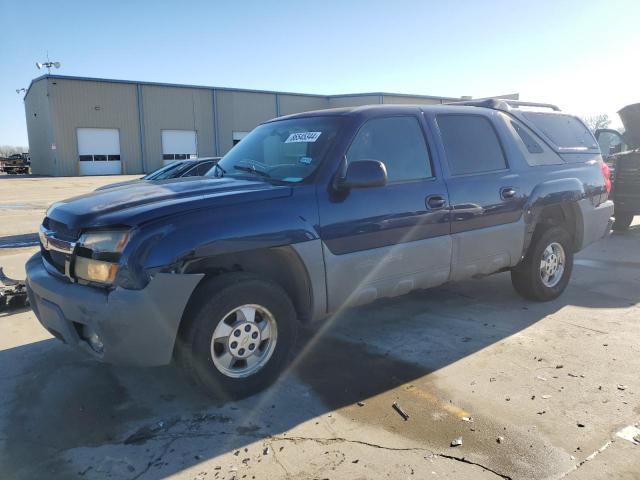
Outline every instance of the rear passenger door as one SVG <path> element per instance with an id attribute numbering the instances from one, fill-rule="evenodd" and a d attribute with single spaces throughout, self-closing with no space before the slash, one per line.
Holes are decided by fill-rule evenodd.
<path id="1" fill-rule="evenodd" d="M 359 160 L 380 160 L 387 167 L 388 183 L 384 187 L 351 189 L 346 195 L 337 197 L 325 190 L 319 192 L 319 209 L 327 279 L 329 309 L 334 312 L 343 306 L 370 302 L 379 297 L 403 294 L 415 288 L 423 288 L 445 282 L 449 276 L 451 247 L 449 235 L 448 200 L 446 189 L 441 173 L 433 164 L 419 115 L 401 115 L 369 119 L 361 125 L 346 153 L 347 162 Z"/>
<path id="2" fill-rule="evenodd" d="M 496 129 L 497 115 L 489 111 L 485 114 L 449 113 L 436 114 L 434 118 L 436 127 L 439 131 L 446 165 L 446 181 L 449 192 L 451 207 L 452 261 L 452 279 L 464 279 L 479 274 L 487 274 L 515 264 L 519 261 L 524 237 L 524 227 L 520 219 L 526 195 L 521 194 L 521 176 L 512 170 Z"/>

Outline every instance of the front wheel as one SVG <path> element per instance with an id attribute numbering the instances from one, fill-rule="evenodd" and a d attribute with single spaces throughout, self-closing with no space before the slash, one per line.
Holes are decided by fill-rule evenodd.
<path id="1" fill-rule="evenodd" d="M 570 234 L 561 227 L 550 227 L 541 233 L 534 235 L 533 242 L 525 258 L 511 273 L 512 284 L 517 292 L 525 298 L 536 301 L 547 301 L 555 299 L 562 294 L 568 283 L 573 267 L 573 243 Z"/>
<path id="2" fill-rule="evenodd" d="M 614 213 L 614 222 L 612 227 L 614 231 L 624 231 L 628 230 L 634 218 L 634 214 L 624 213 L 618 213 L 620 214 Z"/>
<path id="3" fill-rule="evenodd" d="M 235 273 L 213 278 L 196 291 L 181 341 L 179 354 L 183 365 L 196 382 L 213 395 L 234 398 L 241 398 L 258 392 L 275 381 L 286 365 L 295 341 L 298 323 L 293 305 L 286 293 L 280 286 L 272 282 L 249 274 Z"/>

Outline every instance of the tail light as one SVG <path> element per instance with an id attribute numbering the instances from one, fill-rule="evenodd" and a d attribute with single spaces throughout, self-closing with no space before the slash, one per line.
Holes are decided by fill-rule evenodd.
<path id="1" fill-rule="evenodd" d="M 611 178 L 611 171 L 609 166 L 604 161 L 600 160 L 600 163 L 601 171 L 605 181 L 605 188 L 608 196 L 610 194 L 612 185 Z"/>

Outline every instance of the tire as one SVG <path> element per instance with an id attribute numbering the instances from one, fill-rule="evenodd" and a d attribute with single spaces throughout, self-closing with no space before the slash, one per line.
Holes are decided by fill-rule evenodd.
<path id="1" fill-rule="evenodd" d="M 295 343 L 298 327 L 296 312 L 290 299 L 284 290 L 275 283 L 251 274 L 233 273 L 215 277 L 198 287 L 187 309 L 178 344 L 178 361 L 193 380 L 213 396 L 228 399 L 244 398 L 260 391 L 275 381 L 286 366 Z M 213 340 L 214 334 L 219 335 L 229 332 L 228 336 Z M 250 321 L 251 308 L 255 312 L 254 322 Z M 262 339 L 268 329 L 270 338 Z M 231 357 L 231 363 L 226 362 Z"/>
<path id="2" fill-rule="evenodd" d="M 573 266 L 573 240 L 570 234 L 564 229 L 560 227 L 550 227 L 540 232 L 535 234 L 526 257 L 511 273 L 512 283 L 517 293 L 526 299 L 543 302 L 553 300 L 561 295 L 569 282 Z M 544 276 L 553 270 L 554 263 L 557 267 L 554 276 Z M 548 258 L 549 262 L 545 264 L 545 268 L 543 271 L 542 262 L 544 258 Z M 549 252 L 553 253 L 554 257 L 548 256 Z M 562 271 L 558 266 L 562 264 Z M 552 261 L 555 257 L 557 262 Z"/>
<path id="3" fill-rule="evenodd" d="M 614 214 L 614 222 L 612 227 L 614 231 L 618 231 L 619 232 L 628 230 L 634 218 L 634 215 L 629 213 L 620 213 L 618 214 Z"/>

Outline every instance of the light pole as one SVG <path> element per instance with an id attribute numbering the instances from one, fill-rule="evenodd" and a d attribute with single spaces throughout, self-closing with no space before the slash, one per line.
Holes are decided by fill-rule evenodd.
<path id="1" fill-rule="evenodd" d="M 36 62 L 36 66 L 38 69 L 47 68 L 49 74 L 52 67 L 58 69 L 60 68 L 61 64 L 62 63 L 58 62 L 46 61 L 48 62 L 39 63 L 41 62 Z"/>

